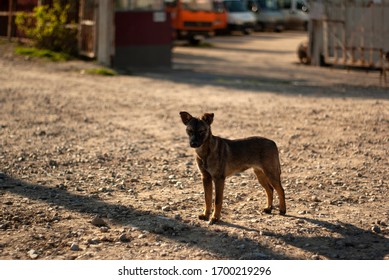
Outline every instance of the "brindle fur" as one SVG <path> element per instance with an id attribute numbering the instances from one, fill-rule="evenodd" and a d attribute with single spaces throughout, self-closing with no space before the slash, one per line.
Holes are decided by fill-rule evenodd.
<path id="1" fill-rule="evenodd" d="M 279 208 L 280 214 L 284 215 L 286 210 L 284 190 L 281 184 L 280 176 L 281 172 L 279 158 L 278 149 L 274 141 L 261 137 L 252 137 L 236 140 L 230 140 L 212 135 L 210 124 L 211 125 L 213 121 L 214 113 L 206 113 L 200 118 L 192 117 L 188 112 L 180 112 L 181 119 L 186 126 L 186 130 L 189 137 L 190 147 L 195 148 L 197 165 L 201 173 L 205 196 L 205 208 L 199 219 L 208 221 L 210 218 L 210 224 L 220 221 L 222 205 L 225 179 L 230 176 L 252 167 L 259 182 L 265 189 L 267 196 L 267 206 L 264 210 L 265 213 L 271 213 L 273 206 L 273 191 L 276 190 L 279 198 Z M 211 217 L 212 201 L 212 193 L 213 183 L 215 186 L 215 194 L 214 209 Z"/>

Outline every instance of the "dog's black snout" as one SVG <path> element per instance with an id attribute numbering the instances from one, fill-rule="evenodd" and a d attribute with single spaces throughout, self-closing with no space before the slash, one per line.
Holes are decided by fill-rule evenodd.
<path id="1" fill-rule="evenodd" d="M 190 142 L 190 146 L 193 148 L 197 148 L 201 146 L 201 145 L 198 141 L 194 140 L 191 140 Z"/>

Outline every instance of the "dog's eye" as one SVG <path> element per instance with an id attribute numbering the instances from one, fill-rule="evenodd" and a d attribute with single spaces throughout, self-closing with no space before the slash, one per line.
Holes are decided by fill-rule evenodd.
<path id="1" fill-rule="evenodd" d="M 206 133 L 206 131 L 205 130 L 201 130 L 200 129 L 199 134 L 203 134 L 202 135 Z"/>
<path id="2" fill-rule="evenodd" d="M 185 130 L 188 132 L 186 133 L 193 133 L 193 131 L 194 130 L 190 129 Z"/>

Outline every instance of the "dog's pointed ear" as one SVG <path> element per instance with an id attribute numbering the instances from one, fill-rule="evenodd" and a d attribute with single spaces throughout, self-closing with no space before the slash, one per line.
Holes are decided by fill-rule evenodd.
<path id="1" fill-rule="evenodd" d="M 214 114 L 212 113 L 205 113 L 202 117 L 201 119 L 207 123 L 209 125 L 211 125 L 213 121 L 214 118 Z"/>
<path id="2" fill-rule="evenodd" d="M 182 121 L 186 126 L 193 117 L 187 112 L 180 112 L 180 114 Z"/>

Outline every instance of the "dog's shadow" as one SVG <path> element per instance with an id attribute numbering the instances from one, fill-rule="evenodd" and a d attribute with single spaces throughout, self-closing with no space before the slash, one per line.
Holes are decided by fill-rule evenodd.
<path id="1" fill-rule="evenodd" d="M 175 242 L 179 244 L 184 244 L 190 248 L 202 250 L 208 252 L 210 258 L 219 259 L 240 259 L 251 252 L 258 253 L 253 257 L 263 259 L 288 259 L 285 255 L 274 252 L 272 249 L 262 245 L 256 241 L 245 238 L 243 239 L 238 236 L 222 230 L 216 231 L 205 223 L 197 222 L 188 222 L 168 217 L 164 217 L 159 214 L 137 209 L 136 205 L 125 206 L 120 204 L 114 204 L 92 196 L 69 192 L 65 189 L 37 184 L 33 184 L 10 177 L 11 176 L 3 175 L 0 181 L 0 193 L 8 193 L 27 198 L 32 201 L 43 202 L 52 205 L 56 205 L 62 208 L 80 213 L 85 217 L 85 224 L 90 223 L 91 218 L 97 215 L 105 216 L 109 213 L 126 213 L 124 218 L 123 215 L 110 215 L 109 223 L 116 226 L 130 227 L 134 227 L 142 231 L 147 231 L 168 240 L 168 242 Z M 241 230 L 249 230 L 242 227 Z M 184 256 L 183 257 L 190 258 L 190 256 Z M 130 254 L 127 258 L 131 258 Z M 252 259 L 252 255 L 248 256 Z"/>
<path id="2" fill-rule="evenodd" d="M 260 233 L 260 230 L 259 230 L 255 228 L 251 228 L 244 226 L 240 225 L 227 221 L 221 220 L 217 225 L 224 226 L 237 229 L 242 230 L 249 232 L 253 232 Z"/>
<path id="3" fill-rule="evenodd" d="M 126 213 L 124 217 L 120 215 L 111 217 L 109 221 L 114 225 L 126 227 L 131 226 L 153 233 L 173 242 L 184 244 L 190 248 L 203 250 L 210 254 L 210 258 L 219 259 L 291 259 L 282 250 L 275 251 L 271 242 L 262 242 L 264 235 L 274 238 L 313 254 L 318 254 L 330 259 L 382 259 L 387 258 L 389 251 L 389 242 L 385 236 L 373 233 L 348 223 L 332 223 L 324 220 L 286 215 L 285 217 L 298 218 L 309 224 L 320 227 L 333 234 L 308 234 L 294 235 L 261 230 L 261 223 L 256 227 L 248 227 L 221 220 L 218 227 L 209 226 L 198 221 L 189 222 L 167 217 L 162 217 L 158 214 L 137 209 L 135 205 L 125 206 L 118 203 L 114 204 L 92 196 L 69 192 L 65 189 L 34 184 L 19 180 L 3 174 L 0 183 L 0 193 L 10 193 L 27 198 L 33 201 L 46 203 L 59 206 L 68 210 L 80 212 L 85 218 L 85 223 L 89 223 L 89 217 L 111 213 Z M 223 228 L 235 228 L 235 233 Z M 156 227 L 162 227 L 162 231 L 157 231 Z M 331 235 L 342 236 L 337 238 L 331 237 Z M 241 236 L 255 236 L 250 238 Z"/>
<path id="4" fill-rule="evenodd" d="M 286 244 L 296 247 L 309 252 L 316 257 L 328 259 L 345 259 L 370 260 L 389 259 L 389 240 L 385 235 L 372 232 L 371 230 L 363 229 L 351 224 L 339 221 L 335 223 L 319 219 L 301 216 L 287 214 L 283 217 L 297 219 L 308 225 L 306 227 L 302 226 L 303 232 L 306 229 L 320 228 L 319 232 L 314 235 L 312 233 L 308 234 L 291 234 L 289 233 L 281 234 L 274 231 L 265 230 L 261 230 L 260 225 L 258 227 L 248 227 L 225 221 L 221 221 L 220 225 L 229 227 L 270 237 L 282 241 Z"/>

